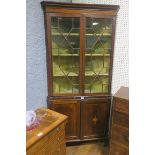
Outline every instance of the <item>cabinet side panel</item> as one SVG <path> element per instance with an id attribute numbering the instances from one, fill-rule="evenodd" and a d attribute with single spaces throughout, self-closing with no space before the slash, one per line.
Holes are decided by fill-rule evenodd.
<path id="1" fill-rule="evenodd" d="M 46 58 L 47 72 L 48 92 L 48 96 L 51 96 L 52 94 L 52 76 L 51 74 L 52 70 L 51 61 L 52 63 L 51 50 L 51 34 L 50 36 L 51 32 L 51 28 L 50 30 L 51 24 L 51 19 L 49 14 L 48 13 L 44 13 L 44 19 L 45 31 L 46 47 Z"/>

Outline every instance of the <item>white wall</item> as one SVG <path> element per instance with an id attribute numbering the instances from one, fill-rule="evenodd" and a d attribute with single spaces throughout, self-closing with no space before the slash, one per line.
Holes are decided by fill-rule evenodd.
<path id="1" fill-rule="evenodd" d="M 129 22 L 128 19 L 128 15 L 129 7 L 128 0 L 72 0 L 72 2 L 77 3 L 92 3 L 101 4 L 111 4 L 120 5 L 120 9 L 118 13 L 117 21 L 116 34 L 115 48 L 114 55 L 113 72 L 112 91 L 113 95 L 120 87 L 121 86 L 129 86 L 129 78 L 128 67 L 129 67 L 128 52 L 129 48 L 128 50 L 129 45 L 128 38 L 128 26 Z"/>

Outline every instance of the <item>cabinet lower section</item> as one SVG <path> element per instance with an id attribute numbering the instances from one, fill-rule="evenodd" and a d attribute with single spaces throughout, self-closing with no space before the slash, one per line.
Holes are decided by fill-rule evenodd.
<path id="1" fill-rule="evenodd" d="M 67 142 L 75 142 L 97 140 L 105 140 L 108 138 L 109 118 L 111 102 L 111 98 L 110 96 L 108 97 L 102 97 L 96 98 L 90 97 L 82 99 L 75 99 L 71 98 L 67 99 L 68 98 L 63 98 L 57 99 L 59 98 L 53 99 L 55 98 L 49 98 L 49 108 L 66 115 L 69 117 L 68 122 L 66 125 L 66 138 Z"/>

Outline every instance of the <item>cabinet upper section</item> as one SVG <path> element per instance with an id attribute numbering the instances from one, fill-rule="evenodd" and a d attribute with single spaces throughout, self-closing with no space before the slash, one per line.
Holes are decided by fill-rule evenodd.
<path id="1" fill-rule="evenodd" d="M 69 95 L 73 96 L 84 95 L 98 95 L 111 94 L 111 82 L 112 76 L 113 56 L 114 46 L 115 32 L 116 16 L 119 6 L 114 5 L 78 4 L 68 3 L 46 2 L 41 2 L 44 10 L 46 36 L 47 56 L 48 85 L 48 92 L 49 96 L 60 96 Z"/>
<path id="2" fill-rule="evenodd" d="M 92 4 L 76 3 L 68 3 L 58 2 L 42 1 L 41 4 L 43 8 L 44 12 L 56 12 L 61 8 L 65 9 L 60 11 L 61 12 L 63 12 L 66 8 L 68 13 L 70 12 L 75 13 L 79 13 L 80 10 L 80 13 L 87 13 L 91 12 L 92 15 L 92 9 L 95 13 L 100 12 L 104 12 L 105 14 L 112 15 L 116 15 L 119 9 L 119 5 L 112 5 L 96 4 Z"/>

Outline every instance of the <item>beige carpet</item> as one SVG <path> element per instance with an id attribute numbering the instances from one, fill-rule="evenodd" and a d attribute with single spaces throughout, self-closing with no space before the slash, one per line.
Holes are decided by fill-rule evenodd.
<path id="1" fill-rule="evenodd" d="M 104 147 L 103 143 L 99 142 L 97 143 L 85 144 L 74 146 L 67 146 L 67 148 L 66 155 L 108 155 L 108 147 Z"/>

